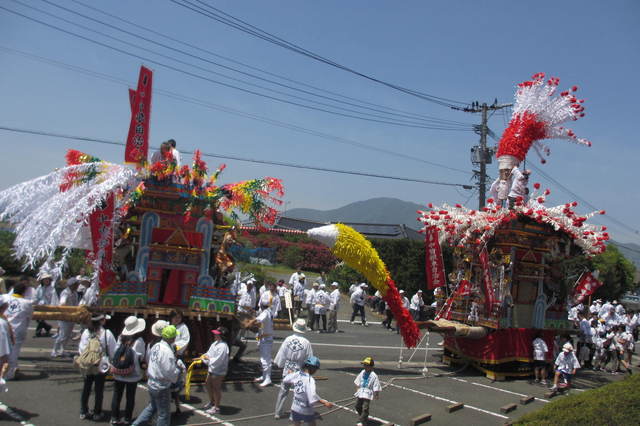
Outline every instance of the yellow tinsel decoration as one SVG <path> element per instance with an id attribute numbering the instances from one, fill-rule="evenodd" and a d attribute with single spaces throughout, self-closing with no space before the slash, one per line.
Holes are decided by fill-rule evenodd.
<path id="1" fill-rule="evenodd" d="M 389 277 L 388 270 L 376 251 L 368 240 L 352 228 L 343 224 L 336 224 L 339 230 L 339 234 L 335 244 L 331 251 L 337 257 L 344 260 L 347 264 L 365 276 L 372 286 L 381 292 L 382 296 L 385 296 L 388 289 L 387 281 Z"/>

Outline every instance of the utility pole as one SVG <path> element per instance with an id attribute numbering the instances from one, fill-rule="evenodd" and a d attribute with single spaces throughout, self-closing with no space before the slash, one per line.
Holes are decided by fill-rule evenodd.
<path id="1" fill-rule="evenodd" d="M 479 166 L 479 170 L 474 170 L 478 179 L 478 190 L 479 188 L 478 200 L 479 210 L 485 206 L 486 198 L 487 182 L 486 165 L 492 163 L 492 158 L 494 153 L 492 149 L 487 148 L 487 136 L 492 133 L 488 126 L 488 111 L 496 111 L 513 106 L 513 104 L 498 104 L 497 99 L 490 106 L 485 103 L 473 102 L 470 107 L 460 108 L 461 111 L 472 113 L 482 113 L 481 124 L 474 127 L 476 132 L 480 135 L 480 141 L 479 146 L 475 146 L 471 148 L 471 158 L 472 164 Z"/>

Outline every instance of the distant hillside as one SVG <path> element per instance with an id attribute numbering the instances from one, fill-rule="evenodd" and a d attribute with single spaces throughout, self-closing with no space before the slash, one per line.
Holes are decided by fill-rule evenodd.
<path id="1" fill-rule="evenodd" d="M 400 224 L 404 224 L 409 227 L 417 230 L 421 228 L 420 224 L 417 220 L 417 210 L 425 210 L 426 206 L 393 198 L 374 198 L 368 200 L 356 202 L 347 205 L 337 209 L 323 211 L 311 209 L 299 208 L 287 210 L 286 216 L 294 218 L 322 222 L 333 222 L 337 221 L 369 223 Z"/>

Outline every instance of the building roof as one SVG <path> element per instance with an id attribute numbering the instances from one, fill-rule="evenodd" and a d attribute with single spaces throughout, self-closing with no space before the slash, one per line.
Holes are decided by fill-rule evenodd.
<path id="1" fill-rule="evenodd" d="M 417 231 L 402 224 L 379 224 L 363 223 L 341 222 L 353 228 L 357 231 L 369 238 L 396 239 L 424 240 L 424 236 Z M 338 222 L 317 222 L 304 219 L 300 219 L 280 216 L 272 228 L 278 229 L 306 231 L 312 228 Z"/>

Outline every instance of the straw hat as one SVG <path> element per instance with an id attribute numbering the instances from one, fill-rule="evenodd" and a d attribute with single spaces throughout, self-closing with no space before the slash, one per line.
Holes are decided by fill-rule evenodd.
<path id="1" fill-rule="evenodd" d="M 163 320 L 158 320 L 152 325 L 151 330 L 151 331 L 154 336 L 161 337 L 162 335 L 162 330 L 170 324 L 167 321 Z"/>
<path id="2" fill-rule="evenodd" d="M 124 324 L 124 328 L 121 335 L 128 336 L 134 335 L 141 332 L 145 329 L 146 325 L 146 321 L 142 318 L 138 318 L 135 316 L 130 316 L 125 319 Z"/>
<path id="3" fill-rule="evenodd" d="M 295 322 L 292 327 L 293 331 L 299 333 L 304 334 L 306 331 L 306 323 L 305 319 L 300 318 L 295 321 Z"/>

